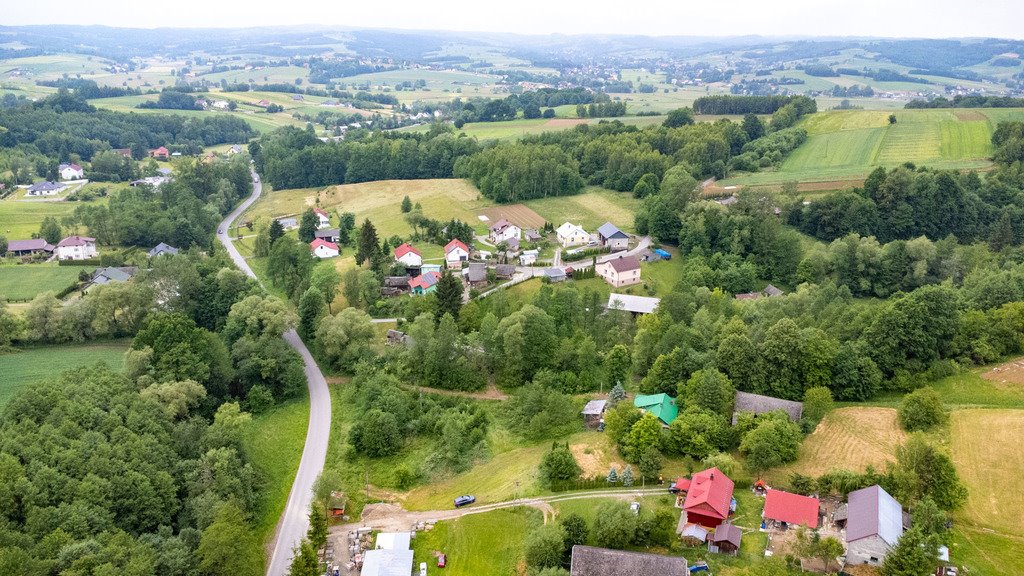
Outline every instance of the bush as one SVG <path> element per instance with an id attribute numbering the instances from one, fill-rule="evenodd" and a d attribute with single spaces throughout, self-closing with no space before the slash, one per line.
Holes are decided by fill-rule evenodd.
<path id="1" fill-rule="evenodd" d="M 547 485 L 559 481 L 564 482 L 578 479 L 582 470 L 572 454 L 567 443 L 562 444 L 553 443 L 550 451 L 545 454 L 539 466 L 539 475 L 541 482 Z"/>
<path id="2" fill-rule="evenodd" d="M 947 421 L 947 415 L 943 407 L 941 398 L 936 390 L 930 387 L 924 387 L 907 394 L 901 403 L 898 414 L 900 424 L 906 431 L 928 430 Z"/>
<path id="3" fill-rule="evenodd" d="M 562 526 L 558 524 L 551 523 L 538 527 L 527 536 L 525 543 L 525 555 L 527 564 L 534 568 L 542 568 L 557 567 L 561 565 L 565 547 L 566 533 Z"/>
<path id="4" fill-rule="evenodd" d="M 261 384 L 257 384 L 250 389 L 246 399 L 249 411 L 253 414 L 261 414 L 265 412 L 274 405 L 274 398 L 271 392 L 266 387 Z"/>

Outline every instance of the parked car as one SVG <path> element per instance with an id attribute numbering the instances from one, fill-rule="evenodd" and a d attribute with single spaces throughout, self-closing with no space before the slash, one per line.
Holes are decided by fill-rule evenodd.
<path id="1" fill-rule="evenodd" d="M 422 576 L 427 576 L 427 565 L 425 562 L 421 562 L 419 568 L 419 575 Z"/>
<path id="2" fill-rule="evenodd" d="M 444 568 L 446 565 L 446 554 L 441 553 L 437 557 L 437 566 L 440 568 Z"/>
<path id="3" fill-rule="evenodd" d="M 640 510 L 640 503 L 638 502 L 633 502 L 630 504 L 630 508 L 633 513 L 638 515 Z"/>
<path id="4" fill-rule="evenodd" d="M 475 496 L 471 495 L 464 495 L 459 497 L 455 498 L 454 503 L 455 507 L 460 507 L 475 503 Z"/>

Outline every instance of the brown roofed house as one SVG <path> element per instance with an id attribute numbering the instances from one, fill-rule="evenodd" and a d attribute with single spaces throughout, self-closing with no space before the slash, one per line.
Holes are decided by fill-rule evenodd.
<path id="1" fill-rule="evenodd" d="M 596 273 L 615 288 L 640 283 L 641 279 L 640 260 L 635 256 L 624 256 L 607 260 L 596 265 Z"/>
<path id="2" fill-rule="evenodd" d="M 790 401 L 762 395 L 736 391 L 732 424 L 736 424 L 740 413 L 747 412 L 758 415 L 778 410 L 784 410 L 792 421 L 799 421 L 802 416 L 803 406 L 801 402 Z"/>

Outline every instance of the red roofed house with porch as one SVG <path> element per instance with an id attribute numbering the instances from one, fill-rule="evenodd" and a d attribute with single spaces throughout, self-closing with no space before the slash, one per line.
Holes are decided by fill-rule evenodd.
<path id="1" fill-rule="evenodd" d="M 812 529 L 817 529 L 819 520 L 819 500 L 809 497 L 769 488 L 767 492 L 763 514 L 764 519 L 793 526 L 802 525 Z"/>
<path id="2" fill-rule="evenodd" d="M 713 467 L 693 475 L 683 506 L 683 511 L 687 514 L 687 523 L 695 523 L 710 528 L 716 527 L 729 517 L 734 488 L 734 482 L 717 468 Z"/>
<path id="3" fill-rule="evenodd" d="M 318 219 L 318 229 L 329 227 L 331 223 L 329 214 L 325 211 L 318 207 L 314 208 L 314 212 Z"/>
<path id="4" fill-rule="evenodd" d="M 408 243 L 403 243 L 394 250 L 394 257 L 397 262 L 401 262 L 408 267 L 419 268 L 422 266 L 422 257 L 420 251 Z"/>
<path id="5" fill-rule="evenodd" d="M 446 264 L 448 268 L 457 269 L 461 269 L 464 262 L 468 260 L 469 252 L 469 248 L 460 240 L 456 238 L 450 241 L 444 248 Z"/>

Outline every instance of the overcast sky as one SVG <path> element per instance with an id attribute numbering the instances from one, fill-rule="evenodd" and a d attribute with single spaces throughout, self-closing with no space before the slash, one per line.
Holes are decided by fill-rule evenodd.
<path id="1" fill-rule="evenodd" d="M 6 2 L 0 13 L 0 24 L 98 24 L 123 27 L 245 27 L 249 26 L 314 24 L 360 27 L 504 32 L 535 34 L 613 33 L 659 35 L 816 35 L 918 37 L 1024 37 L 1024 8 L 1019 0 L 823 0 L 588 0 L 520 0 L 516 1 L 468 0 L 305 0 L 298 2 L 255 0 L 171 0 L 163 2 L 140 0 L 31 0 Z"/>

